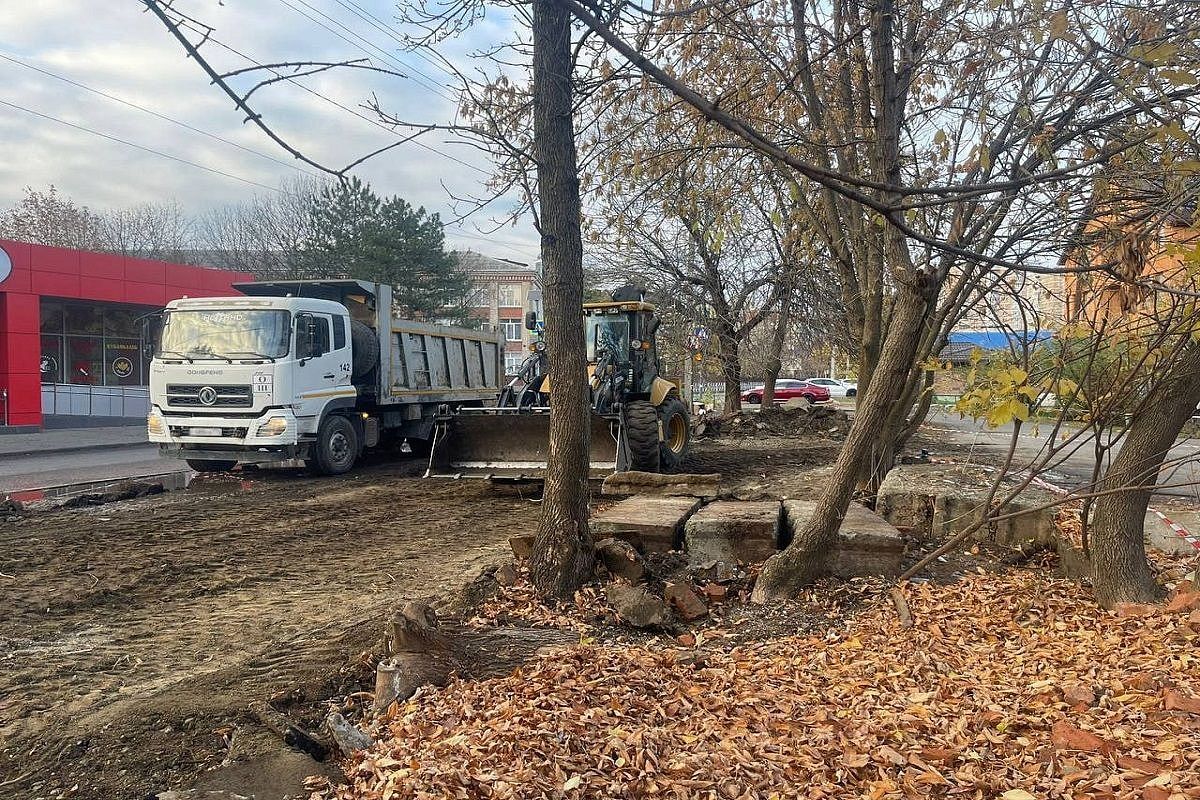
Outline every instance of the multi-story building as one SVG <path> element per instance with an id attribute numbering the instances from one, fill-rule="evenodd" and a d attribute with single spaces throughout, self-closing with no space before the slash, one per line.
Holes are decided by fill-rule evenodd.
<path id="1" fill-rule="evenodd" d="M 467 249 L 453 253 L 468 276 L 474 289 L 470 304 L 473 316 L 483 321 L 499 327 L 504 331 L 507 341 L 505 353 L 506 373 L 514 373 L 524 357 L 533 334 L 524 328 L 524 318 L 527 311 L 536 311 L 540 320 L 542 313 L 541 301 L 542 295 L 540 264 L 532 266 L 521 262 L 487 256 Z"/>

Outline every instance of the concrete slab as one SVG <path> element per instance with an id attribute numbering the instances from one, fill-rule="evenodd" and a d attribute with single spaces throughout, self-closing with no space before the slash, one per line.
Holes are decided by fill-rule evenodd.
<path id="1" fill-rule="evenodd" d="M 716 498 L 720 490 L 721 478 L 720 473 L 690 474 L 664 474 L 636 471 L 615 472 L 604 479 L 602 489 L 603 495 L 624 497 L 640 495 L 671 496 L 687 496 L 708 499 Z"/>
<path id="2" fill-rule="evenodd" d="M 778 550 L 782 508 L 780 501 L 718 501 L 705 506 L 688 520 L 685 527 L 685 546 L 690 564 L 694 566 L 716 561 L 731 563 L 739 562 L 748 563 L 765 561 Z"/>
<path id="3" fill-rule="evenodd" d="M 839 529 L 837 542 L 829 557 L 827 568 L 831 574 L 844 578 L 872 575 L 894 576 L 900 574 L 905 548 L 904 539 L 900 532 L 880 516 L 860 504 L 852 503 Z M 816 504 L 811 501 L 791 500 L 783 503 L 789 532 L 793 535 L 809 521 Z"/>
<path id="4" fill-rule="evenodd" d="M 622 534 L 636 533 L 640 538 L 643 552 L 666 552 L 676 548 L 680 543 L 684 523 L 702 503 L 699 499 L 687 497 L 652 497 L 638 495 L 620 502 L 592 517 L 589 524 L 594 538 L 598 540 L 608 537 L 623 538 Z"/>
<path id="5" fill-rule="evenodd" d="M 880 488 L 876 508 L 887 521 L 914 538 L 940 543 L 975 525 L 983 508 L 994 473 L 978 466 L 954 465 L 904 465 L 890 471 Z M 1039 548 L 1052 549 L 1060 555 L 1060 571 L 1069 577 L 1082 578 L 1091 574 L 1091 564 L 1085 553 L 1061 535 L 1055 520 L 1060 508 L 1052 503 L 1059 498 L 1050 492 L 1029 486 L 1000 510 L 1005 514 L 1019 514 L 1010 518 L 990 522 L 974 531 L 972 540 L 1026 551 Z M 1001 486 L 998 497 L 1004 496 L 1012 489 L 1006 484 Z"/>

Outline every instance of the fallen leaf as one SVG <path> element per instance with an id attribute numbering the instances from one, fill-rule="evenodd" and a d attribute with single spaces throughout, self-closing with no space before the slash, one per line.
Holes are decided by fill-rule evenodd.
<path id="1" fill-rule="evenodd" d="M 1027 791 L 1022 789 L 1012 789 L 1003 793 L 1000 797 L 1004 800 L 1037 800 L 1036 797 Z"/>
<path id="2" fill-rule="evenodd" d="M 1051 734 L 1052 744 L 1059 749 L 1092 752 L 1110 752 L 1113 746 L 1097 735 L 1083 730 L 1064 720 L 1060 720 L 1054 724 Z"/>

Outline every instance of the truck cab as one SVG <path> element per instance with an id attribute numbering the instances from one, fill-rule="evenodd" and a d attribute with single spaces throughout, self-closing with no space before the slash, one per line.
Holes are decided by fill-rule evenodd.
<path id="1" fill-rule="evenodd" d="M 355 407 L 358 391 L 354 384 L 350 316 L 346 306 L 323 298 L 283 297 L 212 298 L 175 300 L 167 306 L 150 366 L 151 411 L 148 422 L 149 437 L 171 455 L 187 459 L 190 466 L 202 472 L 229 469 L 236 463 L 313 457 L 312 448 L 323 420 L 334 410 Z M 347 436 L 330 443 L 333 468 L 349 456 Z"/>

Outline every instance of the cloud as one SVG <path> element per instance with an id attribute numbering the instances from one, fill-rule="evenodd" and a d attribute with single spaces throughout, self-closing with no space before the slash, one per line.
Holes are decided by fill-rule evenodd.
<path id="1" fill-rule="evenodd" d="M 134 3 L 81 4 L 72 0 L 40 0 L 6 7 L 0 54 L 45 72 L 0 59 L 0 138 L 5 152 L 0 161 L 0 208 L 18 202 L 26 185 L 41 189 L 52 183 L 76 201 L 100 210 L 171 198 L 197 217 L 214 208 L 240 201 L 297 173 L 292 159 L 240 114 L 153 16 Z M 395 140 L 395 134 L 338 106 L 371 118 L 362 106 L 374 94 L 384 107 L 417 121 L 446 122 L 454 116 L 454 105 L 436 85 L 451 79 L 413 53 L 400 53 L 398 41 L 350 9 L 393 24 L 396 7 L 386 0 L 223 0 L 192 0 L 179 7 L 215 27 L 215 40 L 203 52 L 223 71 L 251 65 L 237 51 L 264 63 L 294 59 L 317 60 L 371 57 L 373 63 L 414 76 L 408 79 L 342 69 L 272 86 L 255 93 L 254 103 L 271 125 L 317 161 L 339 167 Z M 457 216 L 450 196 L 483 196 L 490 163 L 473 149 L 446 143 L 444 135 L 402 145 L 354 169 L 381 194 L 397 194 L 448 219 Z M 501 218 L 514 200 L 446 232 L 451 246 L 533 262 L 537 257 L 537 239 L 529 221 L 489 234 L 491 214 Z M 494 43 L 513 29 L 504 14 L 492 14 L 468 36 L 447 48 L 461 68 L 470 69 L 469 53 Z M 227 140 L 222 142 L 57 79 L 47 72 L 107 93 Z M 237 83 L 245 91 L 254 78 Z"/>

